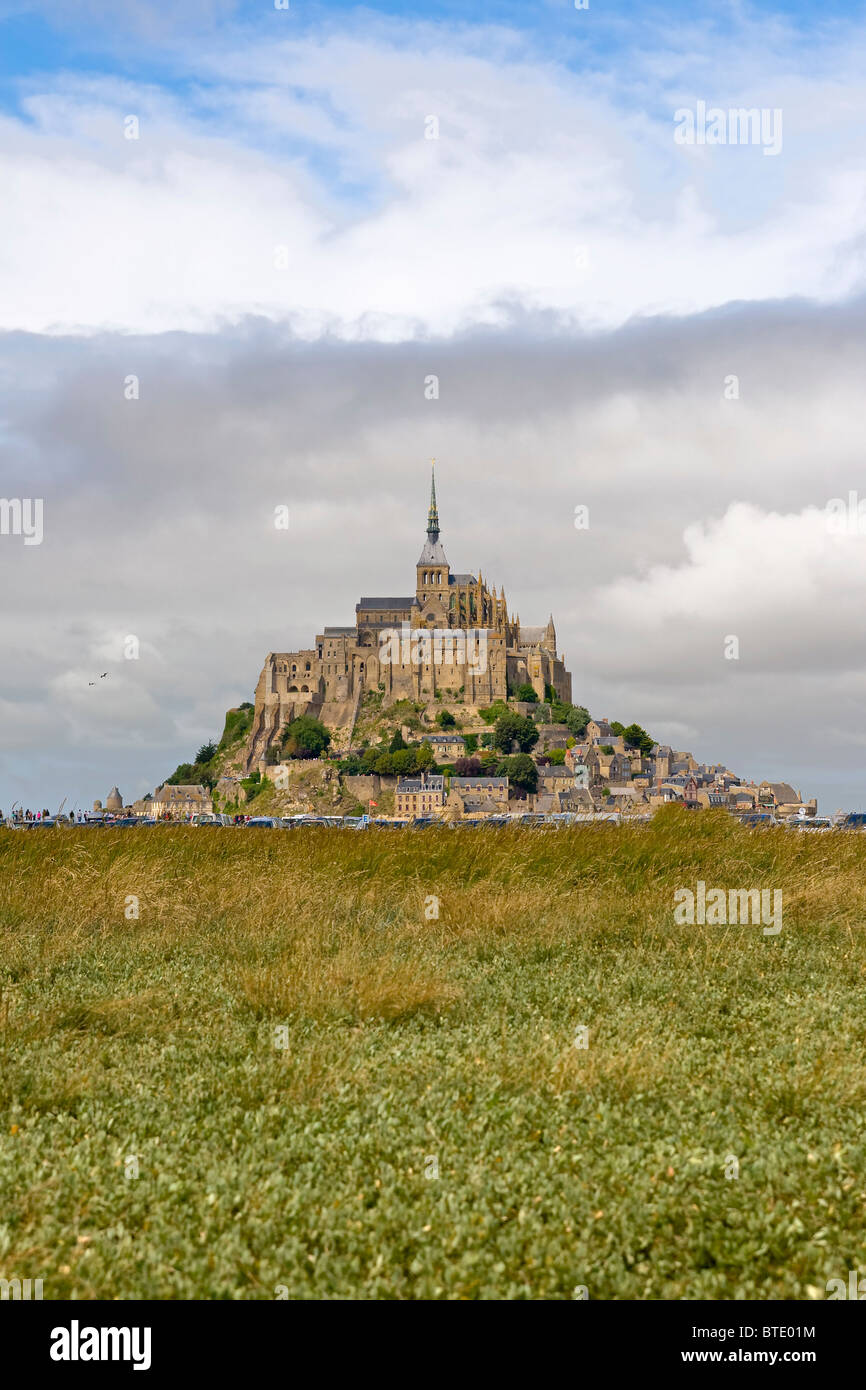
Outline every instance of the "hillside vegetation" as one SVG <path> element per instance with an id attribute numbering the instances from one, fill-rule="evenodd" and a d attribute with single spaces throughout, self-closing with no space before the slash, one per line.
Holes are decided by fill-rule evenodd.
<path id="1" fill-rule="evenodd" d="M 46 1298 L 346 1298 L 569 1299 L 584 1285 L 592 1299 L 824 1298 L 826 1281 L 866 1264 L 866 1073 L 862 1056 L 866 1018 L 866 838 L 746 830 L 722 814 L 670 810 L 643 827 L 409 832 L 194 830 L 0 832 L 0 1276 L 43 1278 Z M 782 889 L 783 929 L 674 925 L 674 890 L 709 885 Z"/>

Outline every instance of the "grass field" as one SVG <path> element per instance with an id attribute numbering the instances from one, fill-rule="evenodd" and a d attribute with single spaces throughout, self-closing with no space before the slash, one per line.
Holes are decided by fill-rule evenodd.
<path id="1" fill-rule="evenodd" d="M 824 1298 L 827 1280 L 866 1266 L 866 837 L 745 830 L 722 814 L 671 811 L 640 828 L 589 826 L 566 831 L 385 832 L 194 830 L 0 832 L 0 1277 L 43 1278 L 45 1298 L 330 1298 L 571 1299 L 582 1285 L 592 1299 Z M 783 929 L 675 925 L 673 892 L 702 879 L 710 886 L 782 889 Z"/>

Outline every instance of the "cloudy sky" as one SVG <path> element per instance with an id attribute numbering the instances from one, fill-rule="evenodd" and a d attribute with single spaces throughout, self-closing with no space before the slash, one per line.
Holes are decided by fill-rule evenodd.
<path id="1" fill-rule="evenodd" d="M 0 534 L 0 807 L 91 803 L 117 781 L 127 799 L 149 790 L 222 726 L 225 708 L 251 697 L 265 653 L 308 644 L 324 624 L 351 622 L 359 594 L 411 592 L 425 524 L 430 455 L 436 455 L 442 539 L 455 570 L 483 569 L 528 624 L 554 616 L 578 701 L 751 777 L 789 780 L 828 810 L 866 805 L 866 516 L 863 440 L 866 435 L 866 21 L 851 5 L 720 5 L 695 19 L 693 5 L 448 3 L 312 4 L 80 0 L 75 4 L 0 2 L 0 498 L 43 499 L 43 543 Z M 703 109 L 757 108 L 772 139 L 681 142 L 675 133 Z M 854 496 L 849 523 L 828 525 L 827 502 Z M 276 506 L 289 506 L 289 531 L 273 527 Z M 123 658 L 128 635 L 140 641 L 139 660 Z"/>

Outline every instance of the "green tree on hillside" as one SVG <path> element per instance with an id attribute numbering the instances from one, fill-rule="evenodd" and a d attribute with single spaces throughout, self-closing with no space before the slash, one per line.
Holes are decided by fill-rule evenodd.
<path id="1" fill-rule="evenodd" d="M 631 723 L 624 731 L 622 736 L 627 747 L 638 749 L 643 757 L 649 755 L 656 741 L 643 729 L 637 723 Z"/>
<path id="2" fill-rule="evenodd" d="M 516 742 L 521 752 L 528 753 L 538 740 L 539 736 L 538 731 L 533 722 L 528 716 L 522 716 L 514 712 L 508 711 L 497 719 L 494 729 L 494 746 L 504 753 L 510 753 Z"/>
<path id="3" fill-rule="evenodd" d="M 418 772 L 427 771 L 432 768 L 435 762 L 435 756 L 432 747 L 429 742 L 424 741 L 416 751 L 416 769 Z"/>
<path id="4" fill-rule="evenodd" d="M 479 713 L 482 719 L 488 724 L 494 724 L 498 718 L 507 713 L 512 713 L 505 702 L 499 700 L 494 702 L 491 706 L 479 709 Z"/>
<path id="5" fill-rule="evenodd" d="M 536 692 L 530 683 L 525 683 L 516 688 L 514 698 L 519 701 L 534 703 L 538 703 L 538 697 Z"/>
<path id="6" fill-rule="evenodd" d="M 416 751 L 411 748 L 404 748 L 396 751 L 390 755 L 394 775 L 409 776 L 416 770 Z"/>
<path id="7" fill-rule="evenodd" d="M 553 722 L 565 724 L 573 735 L 578 738 L 585 733 L 590 718 L 588 710 L 584 707 L 563 702 L 554 702 L 551 707 L 551 717 Z"/>
<path id="8" fill-rule="evenodd" d="M 309 715 L 303 715 L 289 723 L 284 730 L 282 737 L 283 748 L 289 757 L 298 758 L 315 758 L 328 748 L 332 736 L 320 721 Z"/>
<path id="9" fill-rule="evenodd" d="M 230 709 L 226 714 L 224 730 L 220 740 L 219 746 L 221 750 L 229 747 L 246 737 L 252 725 L 254 714 L 254 706 L 249 702 L 245 702 L 234 709 Z"/>
<path id="10" fill-rule="evenodd" d="M 528 753 L 521 753 L 501 759 L 497 766 L 495 776 L 508 776 L 510 785 L 521 790 L 534 793 L 537 789 L 538 781 L 538 772 L 536 764 Z"/>

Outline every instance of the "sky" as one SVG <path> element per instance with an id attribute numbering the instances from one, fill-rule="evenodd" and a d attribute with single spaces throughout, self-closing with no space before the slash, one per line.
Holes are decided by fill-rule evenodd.
<path id="1" fill-rule="evenodd" d="M 0 533 L 0 808 L 90 804 L 117 783 L 128 800 L 147 792 L 221 729 L 226 709 L 252 696 L 265 654 L 309 644 L 324 625 L 350 623 L 360 594 L 411 592 L 426 519 L 430 456 L 436 457 L 442 539 L 453 569 L 485 573 L 528 625 L 553 615 L 577 702 L 751 778 L 789 781 L 826 810 L 866 807 L 866 514 L 863 460 L 866 290 L 866 21 L 859 5 L 718 5 L 535 4 L 274 4 L 0 1 L 0 499 L 41 500 L 42 538 Z M 274 528 L 277 506 L 289 507 L 289 529 Z M 757 111 L 747 129 L 728 112 Z"/>

